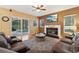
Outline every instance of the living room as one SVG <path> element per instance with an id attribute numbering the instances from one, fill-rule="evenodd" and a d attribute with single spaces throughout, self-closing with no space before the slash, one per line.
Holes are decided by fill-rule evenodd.
<path id="1" fill-rule="evenodd" d="M 74 37 L 76 37 L 76 32 L 78 35 L 79 29 L 79 20 L 78 22 L 79 16 L 79 6 L 75 5 L 36 5 L 38 6 L 32 5 L 3 5 L 1 6 L 0 7 L 0 39 L 1 41 L 0 45 L 1 45 L 0 47 L 3 47 L 1 51 L 1 53 L 8 53 L 12 52 L 11 53 L 15 52 L 24 53 L 74 53 L 78 52 L 78 44 L 76 48 L 74 47 L 77 45 L 73 46 L 74 42 L 78 43 Z M 9 44 L 9 45 L 7 44 L 6 46 L 6 43 L 1 43 L 5 40 L 6 38 L 6 40 Z M 73 37 L 74 39 L 76 41 L 73 41 Z M 5 47 L 6 49 L 3 48 Z"/>

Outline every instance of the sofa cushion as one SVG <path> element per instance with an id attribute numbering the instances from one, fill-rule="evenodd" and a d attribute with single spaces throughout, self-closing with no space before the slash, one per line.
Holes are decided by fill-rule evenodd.
<path id="1" fill-rule="evenodd" d="M 61 42 L 59 42 L 53 47 L 53 51 L 59 53 L 70 53 L 72 51 L 72 47 L 70 45 L 60 41 Z"/>
<path id="2" fill-rule="evenodd" d="M 74 50 L 75 52 L 79 52 L 79 37 L 74 43 Z"/>
<path id="3" fill-rule="evenodd" d="M 25 45 L 21 42 L 14 44 L 13 45 L 11 49 L 11 50 L 16 51 L 20 50 L 21 49 L 25 48 Z"/>
<path id="4" fill-rule="evenodd" d="M 0 35 L 0 47 L 9 48 L 10 48 L 10 45 L 9 45 L 4 37 Z"/>
<path id="5" fill-rule="evenodd" d="M 79 37 L 79 33 L 76 33 L 72 40 L 73 40 L 73 42 L 77 40 Z"/>
<path id="6" fill-rule="evenodd" d="M 0 35 L 4 37 L 7 41 L 8 43 L 12 43 L 12 42 L 11 38 L 6 37 L 4 33 L 2 32 L 0 32 Z"/>
<path id="7" fill-rule="evenodd" d="M 11 50 L 10 50 L 0 47 L 0 53 L 17 53 L 15 52 Z"/>
<path id="8" fill-rule="evenodd" d="M 62 39 L 61 42 L 68 43 L 68 44 L 72 44 L 74 42 L 72 40 L 68 39 L 64 38 L 66 39 Z"/>

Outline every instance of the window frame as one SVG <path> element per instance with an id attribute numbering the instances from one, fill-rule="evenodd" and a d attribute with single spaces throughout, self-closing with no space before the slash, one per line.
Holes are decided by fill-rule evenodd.
<path id="1" fill-rule="evenodd" d="M 21 18 L 13 16 L 14 17 L 11 17 L 11 35 L 13 35 L 12 27 L 12 23 L 13 19 L 12 18 L 19 18 L 17 19 L 21 21 L 21 33 L 20 35 L 18 34 L 17 36 L 28 34 L 29 34 L 30 30 L 29 23 L 29 18 Z M 28 32 L 22 32 L 23 31 L 22 28 L 22 24 L 23 20 L 28 20 Z"/>
<path id="2" fill-rule="evenodd" d="M 71 21 L 72 19 L 72 17 L 75 16 L 74 23 L 73 27 L 74 26 L 75 28 L 76 24 L 76 14 L 72 14 L 74 15 L 68 15 L 64 16 L 64 33 L 68 33 L 65 31 L 65 27 L 69 27 L 70 29 L 71 25 L 69 26 L 65 26 L 65 17 L 67 17 L 71 16 Z"/>

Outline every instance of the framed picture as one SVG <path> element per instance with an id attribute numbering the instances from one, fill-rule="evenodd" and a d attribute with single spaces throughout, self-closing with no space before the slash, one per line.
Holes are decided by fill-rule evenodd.
<path id="1" fill-rule="evenodd" d="M 55 15 L 51 15 L 47 16 L 47 20 L 46 18 L 47 22 L 57 22 L 57 14 L 53 14 Z"/>

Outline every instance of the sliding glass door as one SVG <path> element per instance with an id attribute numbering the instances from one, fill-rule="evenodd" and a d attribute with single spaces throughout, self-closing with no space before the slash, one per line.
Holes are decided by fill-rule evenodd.
<path id="1" fill-rule="evenodd" d="M 20 35 L 21 35 L 21 21 L 19 20 L 12 20 L 12 35 L 17 35 L 15 36 Z"/>
<path id="2" fill-rule="evenodd" d="M 21 36 L 21 38 L 24 36 L 28 35 L 28 31 L 29 33 L 28 28 L 29 30 L 28 20 L 27 19 L 23 19 L 13 18 L 12 21 L 12 35 L 15 36 Z"/>
<path id="3" fill-rule="evenodd" d="M 28 34 L 28 20 L 24 20 L 23 18 L 22 23 L 22 32 L 25 33 L 27 32 Z"/>

